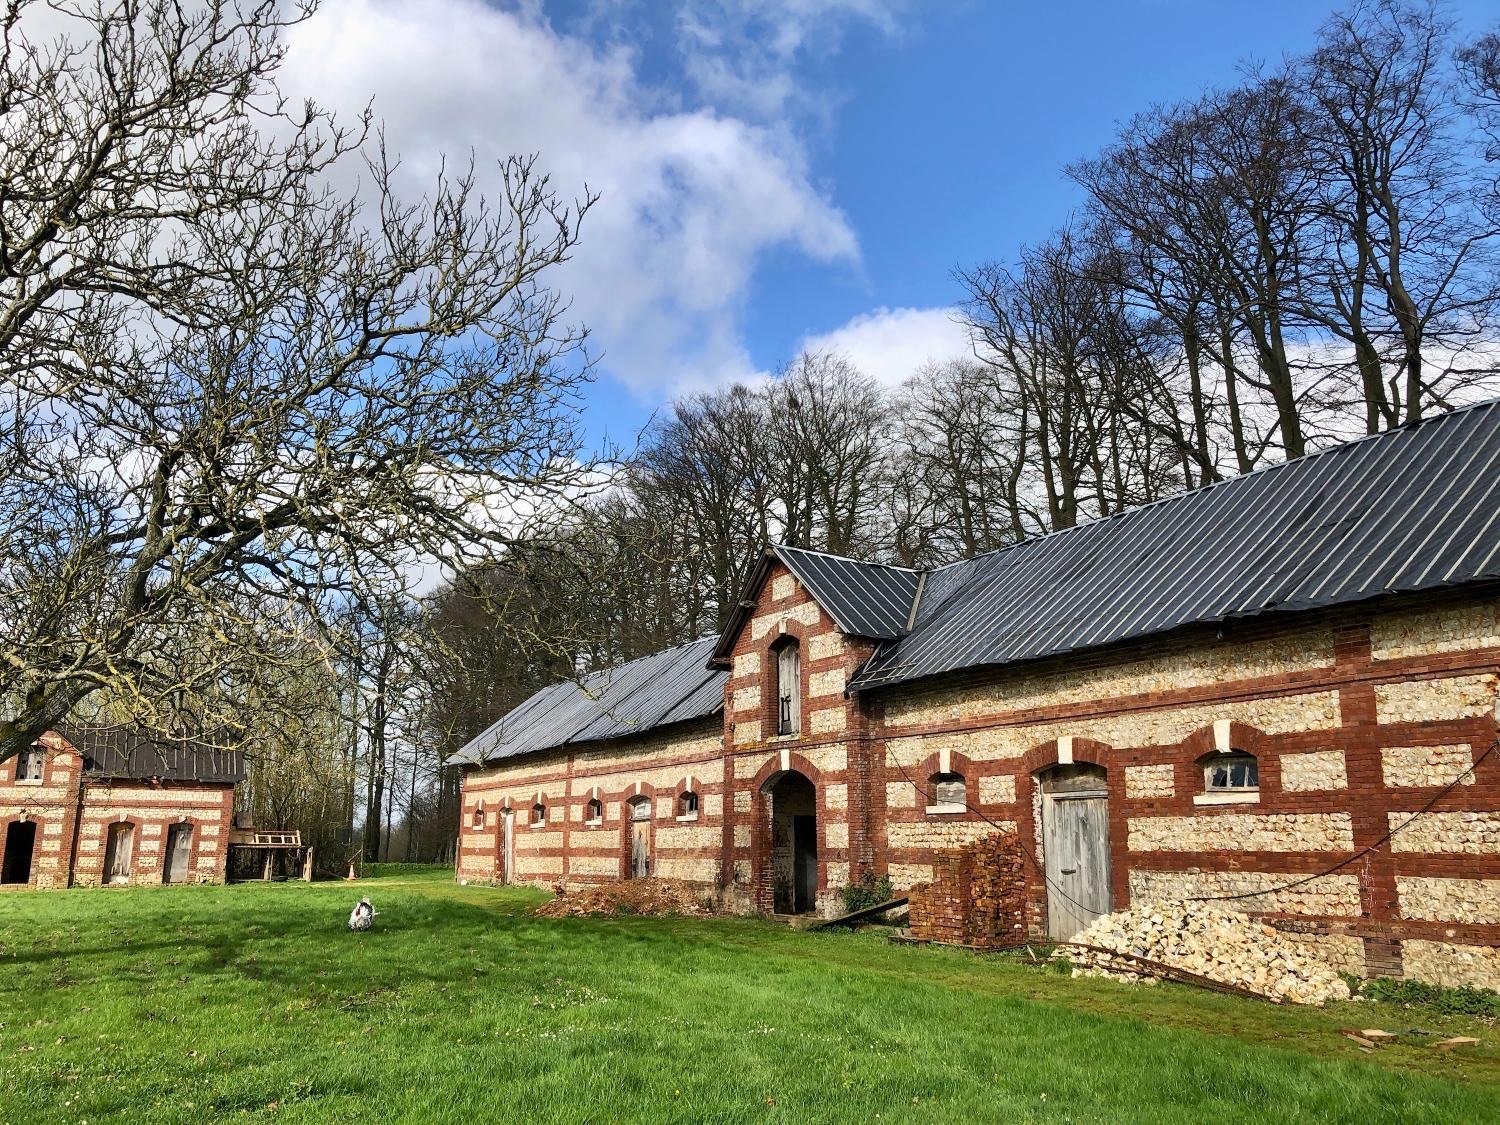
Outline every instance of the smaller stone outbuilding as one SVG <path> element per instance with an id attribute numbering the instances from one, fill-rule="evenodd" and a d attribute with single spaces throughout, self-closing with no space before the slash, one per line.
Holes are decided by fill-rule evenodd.
<path id="1" fill-rule="evenodd" d="M 243 755 L 191 742 L 161 741 L 127 728 L 64 729 L 47 733 L 27 751 L 0 765 L 0 887 L 58 888 L 72 886 L 224 882 L 235 786 L 244 776 Z"/>

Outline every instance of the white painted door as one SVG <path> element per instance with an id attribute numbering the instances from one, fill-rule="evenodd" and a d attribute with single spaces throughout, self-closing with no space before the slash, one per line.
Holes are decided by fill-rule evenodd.
<path id="1" fill-rule="evenodd" d="M 1056 940 L 1069 940 L 1099 916 L 1111 910 L 1108 802 L 1104 795 L 1046 795 L 1043 799 L 1043 839 L 1047 880 L 1048 935 Z"/>

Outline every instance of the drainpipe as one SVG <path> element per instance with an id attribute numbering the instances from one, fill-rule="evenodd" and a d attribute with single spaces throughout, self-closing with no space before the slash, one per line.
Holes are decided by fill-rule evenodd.
<path id="1" fill-rule="evenodd" d="M 84 806 L 84 796 L 86 780 L 84 762 L 82 753 L 78 752 L 79 770 L 72 831 L 72 838 L 68 855 L 65 885 L 70 889 L 74 884 L 79 847 L 81 836 L 81 829 Z"/>

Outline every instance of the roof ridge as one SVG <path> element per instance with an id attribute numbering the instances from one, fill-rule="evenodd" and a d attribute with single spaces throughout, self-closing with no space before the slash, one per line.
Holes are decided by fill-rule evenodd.
<path id="1" fill-rule="evenodd" d="M 924 569 L 904 566 L 899 564 L 879 562 L 871 560 L 858 559 L 851 556 L 840 555 L 836 553 L 782 543 L 772 543 L 771 547 L 776 550 L 790 550 L 862 565 L 875 566 L 917 574 L 927 573 Z"/>

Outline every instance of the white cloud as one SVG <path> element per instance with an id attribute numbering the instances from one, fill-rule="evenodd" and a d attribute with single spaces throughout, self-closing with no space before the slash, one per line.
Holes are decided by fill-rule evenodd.
<path id="1" fill-rule="evenodd" d="M 925 364 L 973 357 L 966 328 L 956 322 L 952 308 L 908 308 L 882 308 L 855 317 L 840 327 L 826 333 L 810 336 L 802 341 L 801 349 L 838 352 L 849 358 L 857 368 L 884 385 L 897 386 Z"/>
<path id="2" fill-rule="evenodd" d="M 628 47 L 605 46 L 561 33 L 533 10 L 505 11 L 471 0 L 338 0 L 292 32 L 283 88 L 352 117 L 371 99 L 391 149 L 401 154 L 414 191 L 432 179 L 443 153 L 462 161 L 472 148 L 481 170 L 508 153 L 536 151 L 566 194 L 588 185 L 603 197 L 585 222 L 579 251 L 558 279 L 574 299 L 573 314 L 591 328 L 605 368 L 644 395 L 694 381 L 748 376 L 754 371 L 740 332 L 739 313 L 761 255 L 788 247 L 818 262 L 856 264 L 857 237 L 833 201 L 813 185 L 796 131 L 787 122 L 760 122 L 707 107 L 691 108 L 641 80 L 638 56 Z"/>

